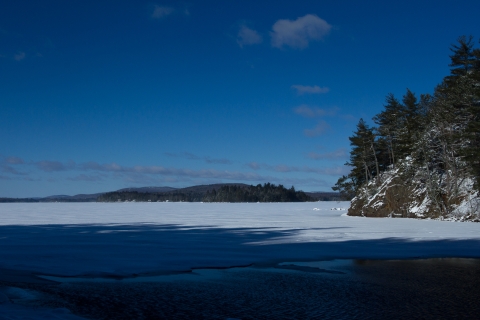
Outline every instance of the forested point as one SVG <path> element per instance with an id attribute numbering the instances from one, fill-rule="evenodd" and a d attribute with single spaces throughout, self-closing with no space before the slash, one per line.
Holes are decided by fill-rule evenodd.
<path id="1" fill-rule="evenodd" d="M 474 37 L 460 36 L 456 44 L 451 45 L 450 65 L 451 71 L 434 90 L 433 94 L 415 94 L 408 89 L 400 100 L 391 93 L 386 96 L 383 110 L 372 118 L 374 126 L 370 126 L 362 119 L 358 122 L 355 133 L 349 138 L 351 147 L 350 158 L 346 165 L 351 166 L 351 173 L 340 178 L 332 189 L 339 192 L 346 199 L 353 199 L 348 215 L 435 218 L 445 218 L 479 220 L 480 154 L 480 48 L 474 48 Z"/>
<path id="2" fill-rule="evenodd" d="M 302 191 L 296 191 L 293 186 L 288 189 L 281 185 L 277 185 L 269 183 L 262 184 L 264 185 L 259 184 L 255 186 L 231 185 L 223 186 L 217 189 L 209 190 L 205 192 L 186 192 L 172 191 L 160 193 L 119 192 L 111 192 L 100 195 L 97 199 L 98 202 L 123 202 L 128 201 L 149 202 L 163 202 L 167 201 L 176 202 L 296 202 L 317 201 Z"/>
<path id="3" fill-rule="evenodd" d="M 282 185 L 277 186 L 273 184 L 267 183 L 263 185 L 258 184 L 256 187 L 252 185 L 247 187 L 233 186 L 224 186 L 217 191 L 207 192 L 202 202 L 301 202 L 314 201 L 314 199 L 307 195 L 302 191 L 296 191 L 293 185 L 289 190 Z"/>

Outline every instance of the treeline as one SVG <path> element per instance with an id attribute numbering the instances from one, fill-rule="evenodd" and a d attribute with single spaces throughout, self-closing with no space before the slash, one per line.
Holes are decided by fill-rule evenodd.
<path id="1" fill-rule="evenodd" d="M 109 192 L 99 196 L 97 199 L 97 202 L 123 202 L 127 201 L 148 202 L 148 201 L 155 202 L 163 202 L 167 201 L 176 202 L 199 202 L 203 201 L 204 194 L 196 192 L 176 192 L 154 193 L 146 193 L 134 191 L 117 191 L 115 192 Z"/>
<path id="2" fill-rule="evenodd" d="M 315 201 L 302 191 L 296 191 L 293 185 L 289 190 L 282 185 L 277 185 L 266 183 L 263 185 L 259 184 L 255 186 L 252 185 L 247 187 L 239 186 L 224 186 L 217 190 L 207 191 L 203 199 L 203 202 L 300 202 Z"/>
<path id="3" fill-rule="evenodd" d="M 349 174 L 340 178 L 332 189 L 339 192 L 346 198 L 353 198 L 362 186 L 371 185 L 381 185 L 383 172 L 394 170 L 403 164 L 402 175 L 411 177 L 415 175 L 424 186 L 428 196 L 438 209 L 446 213 L 458 197 L 462 183 L 469 179 L 474 180 L 474 188 L 479 189 L 480 181 L 480 49 L 474 47 L 473 37 L 461 36 L 457 43 L 451 46 L 451 71 L 435 89 L 433 94 L 423 94 L 417 95 L 408 89 L 401 99 L 389 93 L 386 97 L 384 109 L 372 118 L 375 125 L 371 127 L 362 119 L 358 122 L 356 130 L 349 139 L 351 147 L 350 158 L 346 164 L 352 168 Z"/>
<path id="4" fill-rule="evenodd" d="M 29 198 L 0 198 L 0 203 L 15 203 L 19 202 L 30 203 L 40 202 L 39 199 Z"/>
<path id="5" fill-rule="evenodd" d="M 176 202 L 297 202 L 314 201 L 316 200 L 306 194 L 302 191 L 296 191 L 293 185 L 289 190 L 282 185 L 276 185 L 269 183 L 259 184 L 257 186 L 229 185 L 222 186 L 217 189 L 209 190 L 205 192 L 187 192 L 173 191 L 161 193 L 118 192 L 111 192 L 100 195 L 97 199 L 98 202 L 123 202 L 127 201 L 148 202 L 163 202 L 167 201 Z"/>

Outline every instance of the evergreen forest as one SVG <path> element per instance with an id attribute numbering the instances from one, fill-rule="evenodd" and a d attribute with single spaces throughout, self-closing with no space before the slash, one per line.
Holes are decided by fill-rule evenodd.
<path id="1" fill-rule="evenodd" d="M 450 72 L 434 89 L 432 94 L 417 94 L 408 89 L 401 98 L 390 93 L 386 96 L 383 110 L 373 117 L 373 127 L 361 118 L 352 136 L 349 137 L 351 148 L 349 161 L 345 164 L 351 167 L 350 173 L 341 177 L 332 189 L 339 192 L 346 199 L 353 199 L 349 215 L 358 215 L 418 217 L 447 217 L 454 213 L 460 214 L 459 208 L 469 202 L 470 209 L 463 208 L 462 214 L 478 215 L 478 191 L 480 187 L 480 49 L 476 47 L 473 36 L 462 36 L 451 46 L 450 65 Z M 375 210 L 384 212 L 374 214 Z"/>
<path id="2" fill-rule="evenodd" d="M 205 191 L 200 191 L 196 189 L 190 190 L 176 190 L 167 192 L 149 193 L 145 193 L 134 191 L 123 191 L 111 192 L 100 195 L 97 199 L 98 202 L 113 202 L 138 201 L 163 202 L 167 201 L 178 202 L 298 202 L 313 201 L 317 200 L 309 196 L 302 191 L 296 191 L 293 186 L 288 189 L 281 185 L 277 185 L 269 183 L 254 185 L 225 185 Z"/>

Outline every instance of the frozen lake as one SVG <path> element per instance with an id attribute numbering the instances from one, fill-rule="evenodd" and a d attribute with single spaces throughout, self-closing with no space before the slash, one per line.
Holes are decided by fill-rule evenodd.
<path id="1" fill-rule="evenodd" d="M 0 205 L 0 268 L 25 270 L 54 275 L 105 275 L 122 276 L 168 272 L 184 271 L 200 267 L 223 267 L 248 265 L 252 263 L 340 258 L 347 259 L 382 259 L 428 257 L 480 257 L 480 224 L 426 220 L 352 217 L 344 216 L 350 202 L 315 202 L 311 203 L 71 203 L 17 203 Z"/>
<path id="2" fill-rule="evenodd" d="M 229 317 L 246 319 L 269 318 L 284 319 L 318 317 L 350 318 L 379 317 L 444 316 L 449 312 L 467 317 L 477 312 L 479 260 L 422 260 L 372 263 L 357 259 L 409 259 L 447 257 L 480 258 L 480 224 L 426 220 L 349 217 L 345 215 L 349 202 L 317 202 L 309 203 L 39 203 L 0 204 L 0 319 L 81 319 L 68 311 L 91 318 L 113 319 L 134 318 L 156 319 L 159 315 L 169 318 L 185 318 L 225 319 Z M 247 268 L 215 269 L 232 266 L 252 266 Z"/>

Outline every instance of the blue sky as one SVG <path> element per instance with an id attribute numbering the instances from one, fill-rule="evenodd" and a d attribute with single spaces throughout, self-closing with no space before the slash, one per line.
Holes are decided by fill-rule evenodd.
<path id="1" fill-rule="evenodd" d="M 414 93 L 429 93 L 449 72 L 449 47 L 462 34 L 480 36 L 478 18 L 480 3 L 475 1 L 188 1 L 32 1 L 16 0 L 2 5 L 0 14 L 0 197 L 20 197 L 103 192 L 125 187 L 156 186 L 180 187 L 223 182 L 260 183 L 271 182 L 309 191 L 327 191 L 348 168 L 343 166 L 348 157 L 349 139 L 360 117 L 369 119 L 381 110 L 386 95 L 391 92 L 400 98 L 409 87 Z"/>

